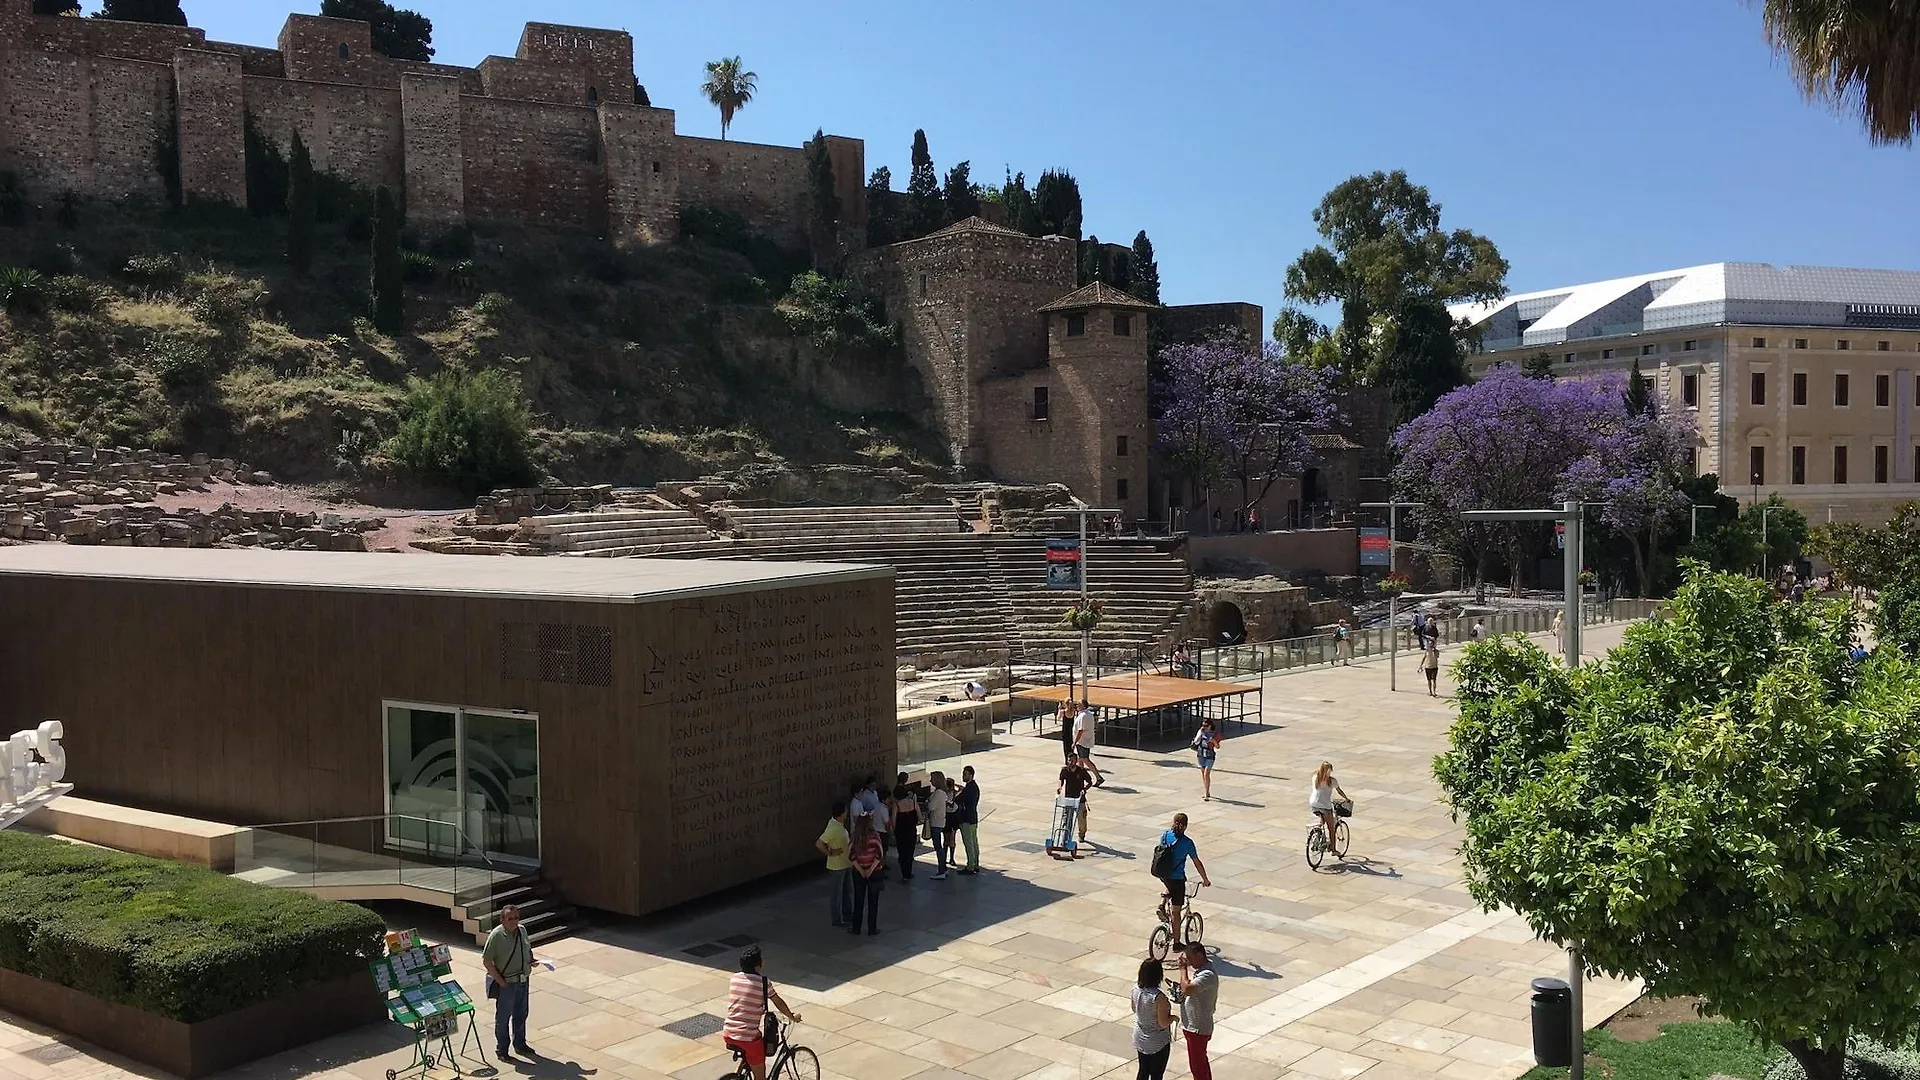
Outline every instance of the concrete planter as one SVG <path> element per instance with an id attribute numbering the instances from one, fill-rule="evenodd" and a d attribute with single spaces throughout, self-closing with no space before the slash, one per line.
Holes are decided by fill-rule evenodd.
<path id="1" fill-rule="evenodd" d="M 0 969 L 0 1009 L 42 1024 L 128 1058 L 190 1080 L 387 1018 L 385 1007 L 367 970 L 194 1024 L 176 1021 L 126 1005 L 100 1000 L 82 992 L 10 970 Z"/>

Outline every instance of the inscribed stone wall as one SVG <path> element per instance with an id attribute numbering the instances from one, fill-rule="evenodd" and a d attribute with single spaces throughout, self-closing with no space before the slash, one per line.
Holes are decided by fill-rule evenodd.
<path id="1" fill-rule="evenodd" d="M 594 102 L 632 103 L 635 79 L 632 36 L 624 31 L 530 22 L 525 24 L 516 55 L 518 59 L 546 65 L 571 68 L 582 73 L 579 93 L 570 98 L 556 99 L 565 103 L 589 103 L 588 89 Z"/>
<path id="2" fill-rule="evenodd" d="M 184 49 L 174 54 L 174 68 L 179 136 L 180 177 L 183 192 L 190 197 L 220 199 L 242 206 L 245 202 L 243 115 L 244 107 L 240 58 L 231 55 Z"/>
<path id="3" fill-rule="evenodd" d="M 246 111 L 261 132 L 285 152 L 290 152 L 292 133 L 298 129 L 318 171 L 333 172 L 365 187 L 389 186 L 398 194 L 404 174 L 400 92 L 375 86 L 303 82 L 249 77 L 243 80 Z"/>
<path id="4" fill-rule="evenodd" d="M 400 90 L 403 133 L 406 211 L 409 225 L 419 228 L 440 229 L 458 225 L 465 220 L 460 88 L 457 79 L 409 73 L 403 76 Z"/>
<path id="5" fill-rule="evenodd" d="M 807 244 L 808 184 L 804 150 L 797 148 L 680 136 L 675 139 L 679 188 L 685 205 L 701 205 L 739 213 L 752 227 L 796 248 Z"/>
<path id="6" fill-rule="evenodd" d="M 470 219 L 506 219 L 553 226 L 602 230 L 606 227 L 606 185 L 595 110 L 582 107 L 468 97 L 462 99 L 462 136 L 467 213 Z"/>
<path id="7" fill-rule="evenodd" d="M 637 854 L 649 871 L 641 882 L 647 910 L 678 903 L 814 858 L 811 846 L 830 802 L 859 776 L 892 774 L 895 754 L 893 583 L 890 575 L 862 581 L 700 598 L 642 609 L 638 710 L 636 718 L 650 744 L 662 747 L 644 778 L 641 820 L 660 823 L 644 832 L 652 845 Z"/>
<path id="8" fill-rule="evenodd" d="M 678 234 L 679 193 L 677 163 L 668 149 L 673 140 L 674 116 L 673 111 L 607 103 L 599 107 L 600 136 L 606 167 L 608 232 L 616 243 L 656 243 L 674 239 Z"/>

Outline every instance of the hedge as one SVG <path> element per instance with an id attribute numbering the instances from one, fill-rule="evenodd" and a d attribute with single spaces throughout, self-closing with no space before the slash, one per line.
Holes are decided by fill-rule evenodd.
<path id="1" fill-rule="evenodd" d="M 182 1022 L 198 1022 L 360 971 L 380 952 L 384 924 L 374 913 L 354 905 L 248 883 L 198 867 L 64 842 L 51 838 L 4 830 L 0 835 L 0 967 Z"/>

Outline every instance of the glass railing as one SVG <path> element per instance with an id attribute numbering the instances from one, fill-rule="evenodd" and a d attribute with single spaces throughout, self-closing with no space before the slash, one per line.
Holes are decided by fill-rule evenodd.
<path id="1" fill-rule="evenodd" d="M 958 776 L 963 748 L 961 742 L 930 720 L 911 720 L 899 724 L 897 730 L 897 770 L 907 772 L 927 772 L 940 771 L 951 777 Z"/>
<path id="2" fill-rule="evenodd" d="M 323 890 L 337 898 L 352 899 L 357 891 L 372 900 L 405 889 L 446 895 L 451 903 L 475 908 L 488 899 L 499 885 L 524 871 L 492 858 L 475 844 L 454 813 L 431 815 L 395 814 L 267 824 L 243 828 L 235 839 L 234 877 L 272 887 Z"/>

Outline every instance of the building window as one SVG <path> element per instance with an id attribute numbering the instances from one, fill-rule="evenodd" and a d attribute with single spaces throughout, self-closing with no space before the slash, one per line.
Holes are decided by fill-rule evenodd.
<path id="1" fill-rule="evenodd" d="M 1841 408 L 1848 407 L 1850 400 L 1850 379 L 1848 373 L 1836 373 L 1834 385 L 1834 405 Z"/>
<path id="2" fill-rule="evenodd" d="M 1847 454 L 1848 448 L 1844 445 L 1836 445 L 1833 452 L 1833 484 L 1838 485 L 1843 485 L 1847 483 Z"/>
<path id="3" fill-rule="evenodd" d="M 1875 376 L 1875 403 L 1877 407 L 1890 407 L 1891 375 L 1882 373 Z"/>
<path id="4" fill-rule="evenodd" d="M 1808 345 L 1807 339 L 1794 339 L 1793 344 L 1794 349 L 1802 350 L 1807 349 Z"/>
<path id="5" fill-rule="evenodd" d="M 589 86 L 587 90 L 587 101 L 590 106 L 598 105 L 599 97 L 596 87 Z"/>
<path id="6" fill-rule="evenodd" d="M 1752 405 L 1766 405 L 1766 373 L 1756 373 L 1751 374 L 1750 387 L 1750 397 Z"/>
<path id="7" fill-rule="evenodd" d="M 1697 448 L 1689 446 L 1684 451 L 1684 464 L 1686 475 L 1691 476 L 1698 476 L 1697 461 Z"/>
<path id="8" fill-rule="evenodd" d="M 1846 351 L 1850 350 L 1850 341 L 1846 339 L 1838 339 L 1836 342 L 1836 349 L 1839 351 Z"/>
<path id="9" fill-rule="evenodd" d="M 1757 487 L 1765 483 L 1765 447 L 1750 447 L 1749 456 L 1749 464 L 1750 482 Z"/>
<path id="10" fill-rule="evenodd" d="M 350 57 L 351 51 L 348 43 L 339 43 L 337 53 L 339 58 L 346 59 Z"/>
<path id="11" fill-rule="evenodd" d="M 1881 340 L 1877 342 L 1877 351 L 1884 352 L 1890 351 L 1890 342 L 1885 340 Z"/>
<path id="12" fill-rule="evenodd" d="M 1752 347 L 1759 349 L 1763 349 L 1767 347 L 1767 339 L 1763 337 L 1754 337 L 1752 340 Z"/>
<path id="13" fill-rule="evenodd" d="M 1612 359 L 1614 356 L 1614 350 L 1610 348 L 1601 350 L 1601 359 Z"/>
<path id="14" fill-rule="evenodd" d="M 1795 372 L 1792 377 L 1792 404 L 1796 406 L 1806 406 L 1808 402 L 1808 375 L 1803 372 Z"/>
<path id="15" fill-rule="evenodd" d="M 1641 356 L 1650 356 L 1657 354 L 1657 346 L 1652 344 L 1647 344 L 1642 346 L 1641 351 Z"/>
<path id="16" fill-rule="evenodd" d="M 1577 354 L 1575 353 L 1565 353 L 1563 356 L 1563 363 L 1571 364 L 1575 361 Z"/>
<path id="17" fill-rule="evenodd" d="M 1890 447 L 1884 444 L 1874 446 L 1874 483 L 1879 484 L 1885 484 L 1889 482 L 1890 476 Z"/>
<path id="18" fill-rule="evenodd" d="M 1049 419 L 1049 388 L 1045 386 L 1036 386 L 1033 390 L 1032 415 L 1031 419 L 1038 421 L 1044 421 Z"/>
<path id="19" fill-rule="evenodd" d="M 658 160 L 651 162 L 651 170 L 655 175 L 661 172 L 661 164 Z"/>
<path id="20" fill-rule="evenodd" d="M 1128 436 L 1124 435 L 1120 435 L 1116 437 L 1116 456 L 1123 457 L 1128 456 L 1129 449 L 1128 444 Z"/>
<path id="21" fill-rule="evenodd" d="M 1795 485 L 1805 485 L 1806 446 L 1796 445 L 1790 448 L 1790 482 Z"/>
<path id="22" fill-rule="evenodd" d="M 1128 496 L 1128 480 L 1124 478 L 1116 479 L 1116 496 L 1117 500 L 1123 502 L 1127 500 Z"/>
<path id="23" fill-rule="evenodd" d="M 1698 373 L 1687 373 L 1682 375 L 1682 402 L 1685 407 L 1692 408 L 1698 408 Z"/>
<path id="24" fill-rule="evenodd" d="M 1113 320 L 1113 333 L 1118 336 L 1131 336 L 1132 315 L 1124 313 L 1115 313 Z"/>
<path id="25" fill-rule="evenodd" d="M 1085 315 L 1081 313 L 1066 315 L 1066 335 L 1070 337 L 1075 336 L 1083 336 L 1085 332 Z"/>
<path id="26" fill-rule="evenodd" d="M 1691 352 L 1697 350 L 1697 340 L 1686 340 L 1683 345 L 1683 351 Z"/>

